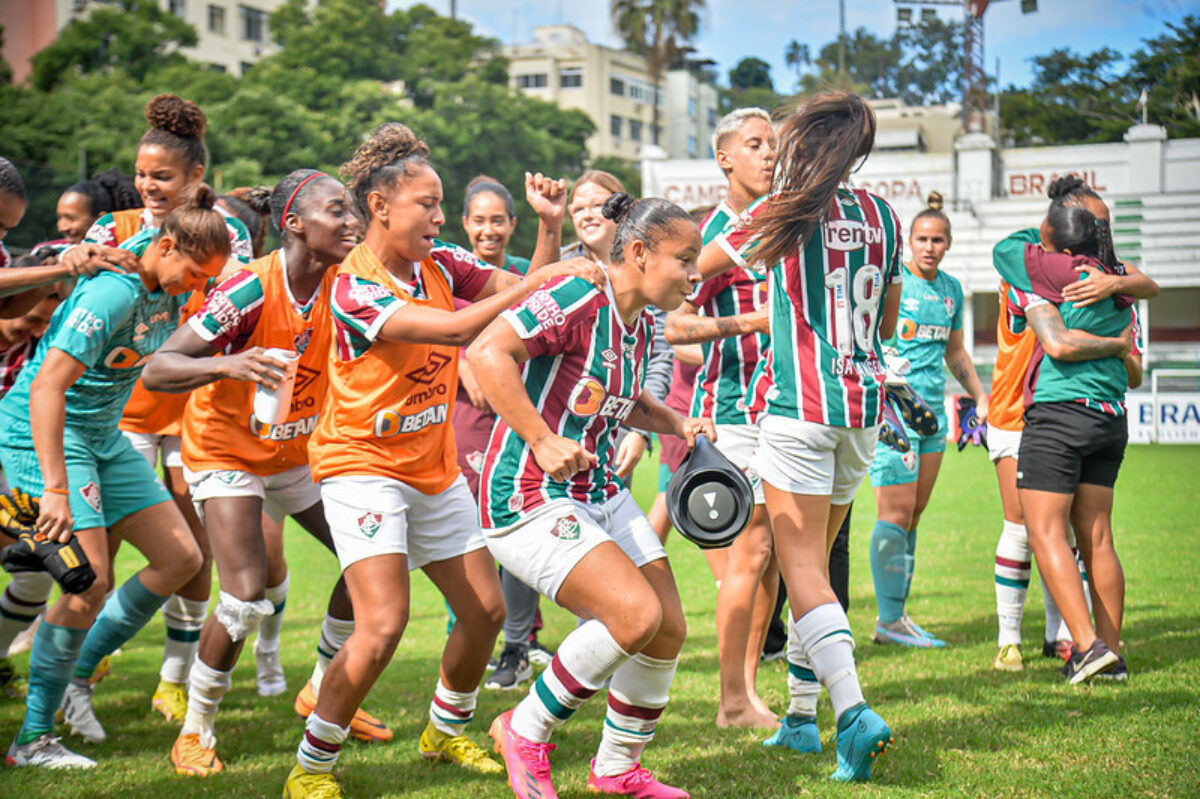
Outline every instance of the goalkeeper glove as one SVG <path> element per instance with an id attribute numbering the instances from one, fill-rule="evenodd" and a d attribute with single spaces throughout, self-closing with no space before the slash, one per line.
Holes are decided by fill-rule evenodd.
<path id="1" fill-rule="evenodd" d="M 986 424 L 978 418 L 976 401 L 968 396 L 958 398 L 957 407 L 960 430 L 957 445 L 960 452 L 969 444 L 987 447 Z"/>

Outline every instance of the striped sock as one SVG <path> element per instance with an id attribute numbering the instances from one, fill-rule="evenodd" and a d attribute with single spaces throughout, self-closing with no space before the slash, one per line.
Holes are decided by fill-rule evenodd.
<path id="1" fill-rule="evenodd" d="M 73 676 L 86 679 L 91 676 L 96 666 L 103 657 L 110 654 L 140 631 L 166 601 L 167 597 L 151 592 L 143 586 L 137 574 L 133 574 L 106 602 L 84 641 Z"/>
<path id="2" fill-rule="evenodd" d="M 838 603 L 834 602 L 814 607 L 793 624 L 794 632 L 812 662 L 814 672 L 820 682 L 827 690 L 834 708 L 835 716 L 839 718 L 848 709 L 864 701 L 857 674 L 854 656 L 854 643 L 847 616 Z"/>
<path id="3" fill-rule="evenodd" d="M 25 744 L 54 729 L 54 715 L 60 705 L 67 686 L 70 681 L 72 668 L 88 633 L 86 629 L 67 628 L 43 620 L 36 633 L 31 654 L 25 717 L 17 740 L 18 744 Z"/>
<path id="4" fill-rule="evenodd" d="M 458 692 L 447 688 L 439 678 L 431 704 L 429 714 L 431 722 L 438 731 L 450 736 L 458 736 L 463 734 L 467 725 L 473 718 L 479 689 L 469 692 Z"/>
<path id="5" fill-rule="evenodd" d="M 518 735 L 535 742 L 547 742 L 553 730 L 562 724 L 588 699 L 592 696 L 630 655 L 621 649 L 602 622 L 591 620 L 580 625 L 564 639 L 551 662 L 535 682 L 533 688 L 512 713 L 512 728 Z"/>
<path id="6" fill-rule="evenodd" d="M 266 587 L 264 596 L 266 600 L 270 601 L 274 607 L 273 613 L 260 621 L 255 649 L 271 651 L 278 649 L 280 636 L 290 581 L 288 574 L 278 585 Z"/>
<path id="7" fill-rule="evenodd" d="M 1022 525 L 1006 520 L 996 549 L 994 571 L 995 592 L 999 627 L 998 646 L 1021 643 L 1021 628 L 1031 571 L 1031 553 L 1026 528 Z"/>
<path id="8" fill-rule="evenodd" d="M 608 706 L 601 740 L 594 763 L 594 773 L 598 776 L 614 776 L 627 772 L 640 761 L 643 750 L 653 737 L 658 722 L 668 701 L 668 692 L 678 666 L 678 657 L 668 660 L 656 659 L 638 652 L 623 663 L 613 674 L 608 694 Z"/>
<path id="9" fill-rule="evenodd" d="M 304 735 L 297 751 L 297 760 L 302 769 L 309 773 L 330 773 L 338 758 L 342 744 L 348 735 L 349 728 L 326 722 L 314 712 L 309 715 L 306 722 Z"/>
<path id="10" fill-rule="evenodd" d="M 170 597 L 163 606 L 163 616 L 166 627 L 166 632 L 160 676 L 163 681 L 178 684 L 187 682 L 190 669 L 199 647 L 199 638 L 207 614 L 208 600 L 191 600 L 176 594 Z"/>
<path id="11" fill-rule="evenodd" d="M 317 658 L 310 680 L 314 694 L 318 696 L 324 672 L 353 632 L 355 627 L 354 619 L 346 620 L 338 619 L 326 613 L 322 624 L 321 633 L 317 647 Z"/>
<path id="12" fill-rule="evenodd" d="M 790 716 L 816 717 L 817 707 L 821 686 L 812 668 L 811 662 L 802 648 L 795 630 L 795 621 L 789 613 L 789 620 L 787 642 L 788 680 L 790 703 L 787 713 Z"/>
<path id="13" fill-rule="evenodd" d="M 11 575 L 11 580 L 0 596 L 0 657 L 7 657 L 9 648 L 16 636 L 30 627 L 47 605 L 47 601 L 55 581 L 49 574 L 42 572 L 20 572 Z"/>

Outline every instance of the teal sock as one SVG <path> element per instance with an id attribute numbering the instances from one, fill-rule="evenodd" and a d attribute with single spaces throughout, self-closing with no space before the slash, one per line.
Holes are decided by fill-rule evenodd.
<path id="1" fill-rule="evenodd" d="M 71 669 L 77 658 L 88 630 L 63 627 L 43 620 L 36 633 L 31 653 L 25 718 L 17 739 L 19 746 L 28 743 L 47 733 L 54 732 L 54 715 L 60 704 L 71 676 Z"/>
<path id="2" fill-rule="evenodd" d="M 910 594 L 911 586 L 915 569 L 915 554 L 917 542 L 917 529 L 907 530 L 907 540 L 905 560 L 906 578 L 904 597 L 906 602 Z"/>
<path id="3" fill-rule="evenodd" d="M 904 612 L 906 586 L 908 582 L 907 556 L 908 546 L 908 532 L 898 525 L 880 520 L 876 522 L 872 532 L 870 547 L 870 563 L 875 591 L 879 621 L 886 624 L 898 620 Z"/>
<path id="4" fill-rule="evenodd" d="M 154 593 L 145 588 L 136 574 L 131 577 L 108 599 L 84 641 L 74 673 L 75 677 L 86 679 L 90 676 L 101 659 L 110 654 L 135 635 L 157 612 L 168 598 Z"/>

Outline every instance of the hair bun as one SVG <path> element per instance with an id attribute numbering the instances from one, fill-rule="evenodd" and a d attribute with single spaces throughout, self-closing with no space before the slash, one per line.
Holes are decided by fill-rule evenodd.
<path id="1" fill-rule="evenodd" d="M 1085 185 L 1085 181 L 1079 176 L 1075 174 L 1069 174 L 1055 179 L 1050 184 L 1047 190 L 1048 199 L 1055 200 L 1066 197 L 1076 190 Z"/>
<path id="2" fill-rule="evenodd" d="M 636 201 L 630 194 L 623 192 L 617 192 L 608 197 L 603 206 L 602 211 L 602 216 L 619 224 L 629 213 Z"/>
<path id="3" fill-rule="evenodd" d="M 151 99 L 147 104 L 144 117 L 153 128 L 160 129 L 180 137 L 199 139 L 203 137 L 207 121 L 203 112 L 195 103 L 183 99 L 173 94 L 161 94 Z"/>
<path id="4" fill-rule="evenodd" d="M 944 207 L 944 198 L 938 191 L 932 191 L 928 194 L 927 201 L 927 207 L 932 210 L 937 211 L 942 211 Z"/>
<path id="5" fill-rule="evenodd" d="M 214 189 L 206 183 L 198 183 L 193 187 L 188 189 L 181 203 L 181 207 L 209 210 L 213 209 L 219 199 Z"/>
<path id="6" fill-rule="evenodd" d="M 249 206 L 252 210 L 261 215 L 267 215 L 270 211 L 270 201 L 274 188 L 270 186 L 261 185 L 248 188 L 234 190 L 229 193 L 236 197 Z"/>

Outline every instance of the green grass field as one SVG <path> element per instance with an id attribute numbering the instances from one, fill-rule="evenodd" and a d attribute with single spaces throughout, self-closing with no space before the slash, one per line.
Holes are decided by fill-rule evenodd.
<path id="1" fill-rule="evenodd" d="M 1128 582 L 1124 639 L 1132 676 L 1128 684 L 1068 687 L 1059 680 L 1055 663 L 1038 657 L 1042 632 L 1041 589 L 1032 589 L 1024 628 L 1029 669 L 1016 675 L 993 672 L 996 628 L 991 564 L 1001 519 L 994 474 L 982 451 L 948 452 L 934 499 L 924 517 L 910 612 L 920 623 L 950 642 L 944 651 L 910 651 L 870 644 L 874 605 L 866 552 L 875 506 L 866 485 L 854 510 L 850 618 L 859 639 L 858 662 L 865 695 L 895 730 L 895 746 L 879 761 L 872 784 L 837 786 L 827 779 L 834 766 L 832 712 L 823 698 L 820 719 L 826 751 L 813 757 L 760 747 L 761 733 L 718 730 L 713 723 L 718 689 L 713 582 L 699 551 L 673 534 L 669 547 L 690 627 L 670 705 L 645 760 L 664 780 L 687 787 L 696 797 L 888 796 L 1179 796 L 1200 794 L 1200 540 L 1197 520 L 1200 447 L 1130 447 L 1118 486 L 1115 531 Z M 93 771 L 65 773 L 0 768 L 0 797 L 278 797 L 303 726 L 290 704 L 309 673 L 329 585 L 336 576 L 335 560 L 297 530 L 289 530 L 291 585 L 283 642 L 289 693 L 265 700 L 255 694 L 253 658 L 247 647 L 218 721 L 219 749 L 226 771 L 206 780 L 177 777 L 167 755 L 177 730 L 150 709 L 164 633 L 158 618 L 114 660 L 114 672 L 96 691 L 95 706 L 110 736 L 100 747 L 68 740 L 70 747 L 101 761 Z M 443 603 L 426 579 L 415 580 L 411 623 L 392 663 L 366 705 L 395 729 L 396 739 L 388 746 L 348 743 L 337 770 L 347 796 L 511 797 L 502 778 L 485 779 L 420 759 L 415 740 L 424 725 L 446 627 Z M 555 779 L 562 797 L 583 797 L 588 765 L 599 738 L 605 703 L 597 697 L 556 735 Z M 483 744 L 490 720 L 522 695 L 482 691 L 472 736 Z M 785 665 L 774 662 L 760 671 L 759 690 L 777 712 L 787 707 Z M 572 616 L 549 608 L 542 640 L 553 645 L 574 626 Z M 22 707 L 0 699 L 0 734 L 5 746 L 18 729 Z M 637 497 L 648 507 L 653 469 L 641 468 Z M 137 567 L 137 555 L 129 550 L 119 564 L 121 576 Z"/>

